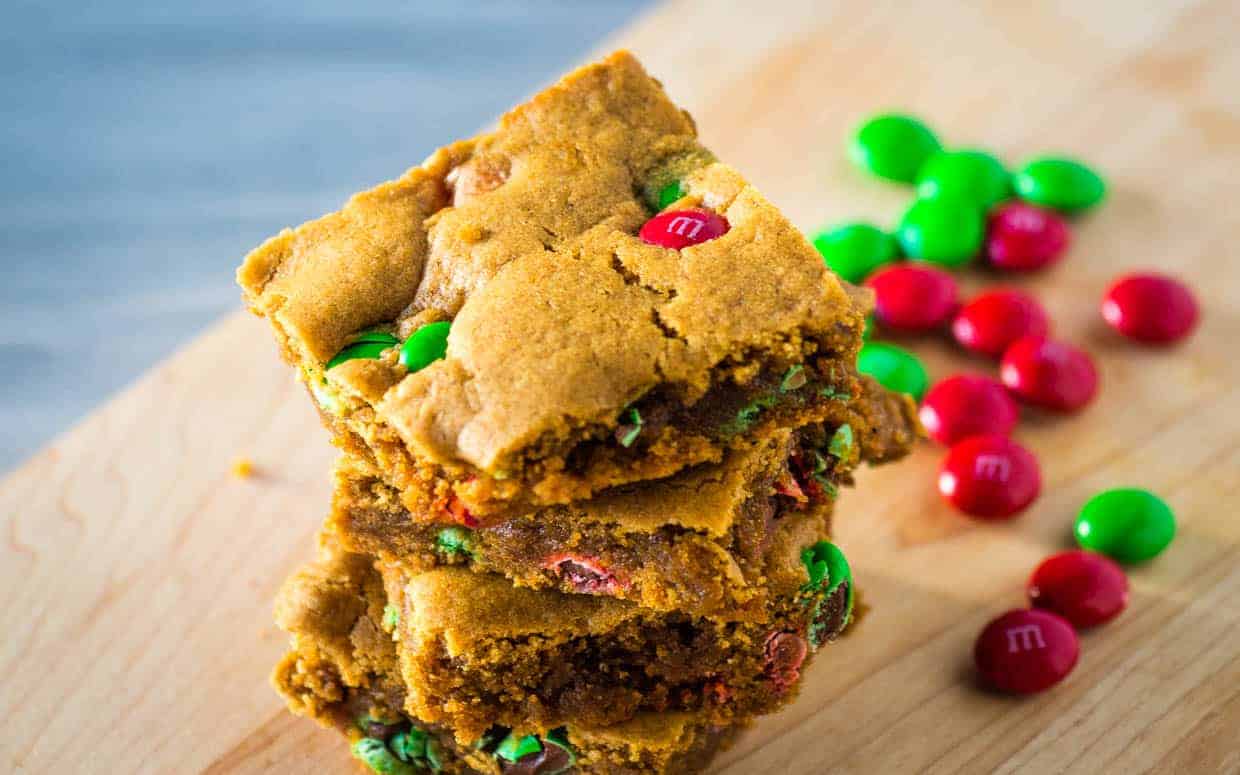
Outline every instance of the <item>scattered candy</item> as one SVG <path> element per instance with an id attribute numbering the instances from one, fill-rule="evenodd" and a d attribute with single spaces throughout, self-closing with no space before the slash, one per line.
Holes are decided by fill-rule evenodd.
<path id="1" fill-rule="evenodd" d="M 1073 526 L 1078 544 L 1085 549 L 1102 553 L 1124 563 L 1140 563 L 1156 557 L 1172 542 L 1176 533 L 1176 523 L 1173 511 L 1161 498 L 1146 490 L 1133 488 L 1116 488 L 1097 494 L 1084 505 Z"/>
<path id="2" fill-rule="evenodd" d="M 885 114 L 870 118 L 858 128 L 849 149 L 849 155 L 855 163 L 878 176 L 903 182 L 913 183 L 925 160 L 941 147 L 939 141 L 927 126 L 913 117 L 896 114 Z"/>
<path id="3" fill-rule="evenodd" d="M 1168 276 L 1151 273 L 1134 273 L 1119 278 L 1105 293 L 1101 308 L 1103 317 L 1109 325 L 1123 335 L 1136 341 L 1152 344 L 1168 344 L 1184 338 L 1195 328 L 1199 316 L 1198 305 L 1191 291 L 1183 284 Z"/>
<path id="4" fill-rule="evenodd" d="M 987 434 L 1007 436 L 1015 426 L 1019 417 L 1018 408 L 1000 382 L 988 377 L 975 375 L 954 375 L 938 382 L 927 392 L 920 409 L 920 418 L 930 437 L 943 444 L 949 446 L 968 437 Z"/>
<path id="5" fill-rule="evenodd" d="M 399 363 L 411 372 L 418 371 L 446 356 L 447 342 L 451 324 L 445 320 L 424 325 L 409 336 L 401 347 Z"/>
<path id="6" fill-rule="evenodd" d="M 1078 550 L 1069 550 L 1049 557 L 1036 568 L 1028 583 L 1028 594 L 1032 606 L 1059 614 L 1079 629 L 1092 627 L 1113 619 L 1127 606 L 1129 587 L 1124 571 L 1112 560 L 1100 554 Z"/>
<path id="7" fill-rule="evenodd" d="M 901 252 L 908 258 L 955 269 L 968 263 L 984 248 L 985 259 L 998 270 L 1035 271 L 1061 259 L 1072 237 L 1062 214 L 1086 211 L 1105 199 L 1107 184 L 1090 168 L 1070 158 L 1038 157 L 1010 175 L 997 157 L 979 150 L 945 151 L 929 128 L 910 116 L 889 114 L 873 117 L 858 129 L 849 149 L 853 161 L 877 175 L 917 185 L 917 198 L 903 215 L 893 237 L 867 223 L 849 223 L 819 234 L 813 241 L 830 269 L 851 283 L 865 282 L 876 294 L 874 318 L 886 328 L 904 332 L 927 332 L 951 319 L 952 336 L 967 350 L 1000 360 L 1000 381 L 977 375 L 955 375 L 937 383 L 925 396 L 918 413 L 931 438 L 950 447 L 939 470 L 938 488 L 943 497 L 965 513 L 987 520 L 1007 519 L 1027 508 L 1039 495 L 1042 477 L 1034 454 L 1008 437 L 1020 417 L 1013 395 L 1030 404 L 1061 412 L 1077 411 L 1092 400 L 1098 389 L 1098 371 L 1088 352 L 1048 337 L 1050 323 L 1044 308 L 1029 294 L 1009 287 L 982 293 L 957 311 L 958 289 L 954 278 L 937 268 L 907 264 L 888 266 Z M 974 656 L 982 680 L 999 691 L 1025 695 L 1047 689 L 1071 673 L 1080 655 L 1076 631 L 1112 620 L 1127 606 L 1129 584 L 1123 571 L 1109 556 L 1124 562 L 1141 562 L 1159 555 L 1175 537 L 1175 517 L 1165 502 L 1143 489 L 1115 489 L 1098 494 L 1084 505 L 1073 527 L 1082 550 L 1065 551 L 1045 559 L 1030 576 L 1028 594 L 1033 610 L 1012 610 L 989 622 L 977 639 Z M 1167 344 L 1186 338 L 1199 322 L 1199 308 L 1190 289 L 1168 276 L 1150 273 L 1121 276 L 1107 289 L 1102 302 L 1103 318 L 1122 335 L 1143 343 Z M 870 341 L 868 319 L 857 367 L 889 389 L 920 397 L 926 391 L 927 373 L 915 355 L 895 345 Z M 818 645 L 811 624 L 809 645 L 793 632 L 773 631 L 766 642 L 767 677 L 780 689 L 795 681 L 808 648 Z M 847 578 L 847 562 L 834 546 L 824 541 L 802 553 L 811 581 L 803 590 L 806 600 Z M 801 483 L 790 473 L 779 492 L 805 501 Z M 1022 201 L 1004 202 L 1014 192 Z"/>
<path id="8" fill-rule="evenodd" d="M 888 343 L 870 341 L 863 344 L 858 354 L 857 367 L 860 372 L 871 376 L 887 389 L 912 395 L 915 399 L 920 400 L 926 390 L 928 383 L 928 377 L 924 367 L 915 355 L 904 349 Z"/>
<path id="9" fill-rule="evenodd" d="M 1058 615 L 1040 610 L 1016 609 L 1003 614 L 990 622 L 980 634 L 975 644 L 974 659 L 981 678 L 994 689 L 1012 694 L 1031 694 L 1047 689 L 1062 680 L 1072 671 L 1079 657 L 1079 642 L 1075 631 L 1070 624 Z"/>
<path id="10" fill-rule="evenodd" d="M 984 435 L 967 438 L 951 447 L 941 466 L 938 479 L 938 488 L 942 496 L 960 510 L 970 515 L 985 519 L 1006 519 L 1025 509 L 1036 499 L 1041 487 L 1041 478 L 1037 459 L 1027 449 L 1007 437 L 996 435 Z"/>
<path id="11" fill-rule="evenodd" d="M 990 154 L 975 150 L 962 150 L 950 151 L 940 150 L 929 157 L 919 171 L 917 177 L 917 195 L 922 198 L 930 198 L 938 196 L 951 196 L 970 201 L 983 211 L 1010 195 L 1010 176 L 1000 161 Z"/>
<path id="12" fill-rule="evenodd" d="M 978 254 L 983 238 L 983 215 L 972 201 L 945 195 L 933 198 L 916 200 L 901 219 L 896 235 L 903 251 L 908 257 L 949 267 L 959 267 L 971 261 Z"/>
<path id="13" fill-rule="evenodd" d="M 654 216 L 643 225 L 639 232 L 639 236 L 645 243 L 678 250 L 720 237 L 730 229 L 726 219 L 717 213 L 705 210 L 685 210 L 666 211 Z"/>
<path id="14" fill-rule="evenodd" d="M 1084 165 L 1072 159 L 1053 157 L 1042 157 L 1030 161 L 1013 176 L 1013 185 L 1019 197 L 1035 204 L 1065 212 L 1077 212 L 1091 208 L 1104 198 L 1106 190 L 1105 182 L 1093 171 Z"/>
<path id="15" fill-rule="evenodd" d="M 1013 343 L 1004 353 L 1000 367 L 1001 381 L 1020 398 L 1033 405 L 1060 412 L 1073 412 L 1088 404 L 1097 391 L 1098 377 L 1092 358 L 1085 352 L 1068 344 L 1040 336 L 1026 336 Z"/>
<path id="16" fill-rule="evenodd" d="M 1054 212 L 1020 202 L 1009 202 L 998 207 L 989 214 L 984 254 L 991 265 L 1004 270 L 1035 270 L 1051 264 L 1062 256 L 1070 240 L 1068 227 L 1063 218 Z"/>
<path id="17" fill-rule="evenodd" d="M 930 266 L 902 263 L 880 270 L 865 283 L 876 292 L 875 317 L 880 324 L 890 329 L 909 332 L 929 331 L 946 323 L 958 307 L 958 287 L 953 277 L 943 270 Z"/>
<path id="18" fill-rule="evenodd" d="M 852 283 L 860 283 L 877 268 L 894 260 L 897 254 L 897 243 L 893 236 L 869 224 L 857 222 L 845 224 L 822 232 L 813 239 L 813 244 L 823 257 L 828 267 L 839 276 Z"/>
<path id="19" fill-rule="evenodd" d="M 999 358 L 1014 341 L 1026 336 L 1044 336 L 1049 331 L 1049 320 L 1041 305 L 1030 295 L 1022 291 L 1013 289 L 998 289 L 982 293 L 967 303 L 958 313 L 952 323 L 951 330 L 957 342 L 968 350 L 982 355 Z"/>

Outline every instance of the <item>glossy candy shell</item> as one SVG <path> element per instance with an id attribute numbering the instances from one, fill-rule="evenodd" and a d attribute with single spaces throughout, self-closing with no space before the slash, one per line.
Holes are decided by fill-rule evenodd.
<path id="1" fill-rule="evenodd" d="M 955 316 L 951 328 L 953 336 L 960 345 L 973 352 L 993 358 L 1001 357 L 1008 347 L 1017 340 L 1026 336 L 1045 336 L 1049 330 L 1049 318 L 1040 304 L 1030 295 L 1020 290 L 1000 288 L 984 292 L 968 302 Z"/>
<path id="2" fill-rule="evenodd" d="M 1038 496 L 1041 486 L 1040 468 L 1034 455 L 1016 442 L 1003 436 L 987 435 L 970 437 L 952 446 L 941 465 L 938 480 L 939 493 L 961 512 L 986 520 L 999 520 L 1011 518 L 1028 507 Z"/>
<path id="3" fill-rule="evenodd" d="M 1074 668 L 1079 658 L 1079 640 L 1071 624 L 1056 614 L 1039 610 L 1018 609 L 1009 611 L 994 619 L 982 630 L 975 644 L 974 657 L 978 672 L 984 683 L 998 691 L 1014 694 L 1032 694 L 1049 688 L 1064 679 Z"/>
<path id="4" fill-rule="evenodd" d="M 1128 605 L 1129 585 L 1125 573 L 1114 561 L 1100 554 L 1078 550 L 1071 550 L 1056 554 L 1044 560 L 1033 572 L 1027 586 L 1029 598 L 1032 606 L 1057 613 L 1079 629 L 1096 626 L 1114 618 Z"/>
<path id="5" fill-rule="evenodd" d="M 1098 375 L 1092 357 L 1078 348 L 1046 337 L 1028 336 L 1014 342 L 1004 354 L 1000 367 L 1001 381 L 1022 400 L 1033 405 L 1059 412 L 1073 412 L 1082 408 L 1092 400 L 1098 389 Z"/>
<path id="6" fill-rule="evenodd" d="M 1101 307 L 1103 317 L 1110 326 L 1128 338 L 1147 344 L 1171 344 L 1188 336 L 1197 325 L 1199 314 L 1197 302 L 1188 287 L 1171 277 L 1150 273 L 1129 274 L 1118 279 L 1105 293 Z"/>
<path id="7" fill-rule="evenodd" d="M 920 420 L 932 439 L 949 446 L 972 436 L 988 434 L 1006 436 L 1013 430 L 1019 418 L 1019 409 L 1001 383 L 988 377 L 976 375 L 954 375 L 938 382 L 925 394 L 920 411 Z"/>
<path id="8" fill-rule="evenodd" d="M 1105 554 L 1123 563 L 1138 563 L 1147 561 L 1157 556 L 1169 546 L 1176 534 L 1176 521 L 1173 512 L 1166 502 L 1151 492 L 1137 488 L 1117 488 L 1097 494 L 1084 505 L 1074 524 L 1074 531 L 1079 545 L 1083 548 Z"/>

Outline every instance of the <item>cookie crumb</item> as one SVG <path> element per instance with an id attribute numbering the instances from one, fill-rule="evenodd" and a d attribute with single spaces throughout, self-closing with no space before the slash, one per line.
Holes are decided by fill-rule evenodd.
<path id="1" fill-rule="evenodd" d="M 255 475 L 255 467 L 253 461 L 247 457 L 242 456 L 234 459 L 231 466 L 231 472 L 233 476 L 242 479 L 248 479 Z"/>

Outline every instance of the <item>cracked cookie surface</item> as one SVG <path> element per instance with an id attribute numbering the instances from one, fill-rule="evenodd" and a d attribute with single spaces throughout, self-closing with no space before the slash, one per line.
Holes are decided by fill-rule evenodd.
<path id="1" fill-rule="evenodd" d="M 782 425 L 801 425 L 821 418 L 825 390 L 855 390 L 849 370 L 858 347 L 869 297 L 837 280 L 799 231 L 734 170 L 718 162 L 698 143 L 692 122 L 625 51 L 573 73 L 504 117 L 496 131 L 446 147 L 398 179 L 354 197 L 341 211 L 279 234 L 249 255 L 237 274 L 251 308 L 271 321 L 286 357 L 299 367 L 327 423 L 347 450 L 369 457 L 417 512 L 441 510 L 457 499 L 475 518 L 579 499 L 608 486 L 666 476 L 687 465 L 721 459 L 724 448 Z M 726 234 L 676 250 L 649 244 L 636 235 L 652 213 L 650 187 L 666 179 L 679 184 L 676 208 L 705 208 L 727 218 Z M 399 346 L 324 369 L 331 359 L 370 330 L 401 340 L 434 321 L 451 321 L 445 357 L 411 373 L 399 364 Z M 797 394 L 785 395 L 772 387 L 789 368 L 803 365 L 812 381 Z M 637 407 L 660 420 L 616 440 L 625 411 Z M 728 420 L 756 400 L 762 403 L 739 424 Z"/>

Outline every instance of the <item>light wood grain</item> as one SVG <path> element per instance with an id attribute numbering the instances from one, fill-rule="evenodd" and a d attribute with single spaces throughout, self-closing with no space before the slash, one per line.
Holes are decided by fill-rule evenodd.
<path id="1" fill-rule="evenodd" d="M 861 177 L 842 160 L 841 145 L 854 121 L 877 108 L 900 107 L 925 115 L 953 144 L 983 143 L 1011 160 L 1048 148 L 1077 153 L 1108 173 L 1113 192 L 1104 209 L 1079 224 L 1069 258 L 1046 274 L 1020 281 L 1046 301 L 1060 334 L 1088 346 L 1100 359 L 1104 389 L 1095 405 L 1071 420 L 1029 415 L 1018 433 L 1040 456 L 1047 490 L 1035 507 L 1013 524 L 990 526 L 969 522 L 942 506 L 932 490 L 938 451 L 928 445 L 901 466 L 865 473 L 843 502 L 838 529 L 872 609 L 855 633 L 821 654 L 796 705 L 761 722 L 718 762 L 724 773 L 1240 772 L 1240 361 L 1240 259 L 1233 245 L 1240 226 L 1240 54 L 1235 3 L 1219 0 L 1135 8 L 1126 3 L 940 5 L 893 3 L 671 3 L 620 36 L 696 115 L 705 142 L 744 171 L 805 228 L 857 215 L 893 221 L 909 192 Z M 285 640 L 270 623 L 270 599 L 283 576 L 311 553 L 311 535 L 323 513 L 331 449 L 260 322 L 237 313 L 153 372 L 0 484 L 4 541 L 0 551 L 0 725 L 0 768 L 21 772 L 352 772 L 344 746 L 330 734 L 285 714 L 265 679 Z M 1127 483 L 1163 493 L 1179 513 L 1181 534 L 1165 556 L 1132 572 L 1133 604 L 1119 620 L 1084 637 L 1081 664 L 1063 685 L 1034 699 L 1004 699 L 977 689 L 970 668 L 971 639 L 988 618 L 1021 602 L 1023 579 L 1042 556 L 1067 545 L 1069 520 L 1089 493 Z M 1109 278 L 1131 267 L 1159 267 L 1190 279 L 1205 306 L 1204 326 L 1187 345 L 1171 351 L 1138 350 L 1109 335 L 1097 318 L 1096 301 Z M 936 374 L 987 364 L 963 361 L 943 341 L 916 342 Z M 260 476 L 240 481 L 227 473 L 236 454 L 254 458 Z"/>

